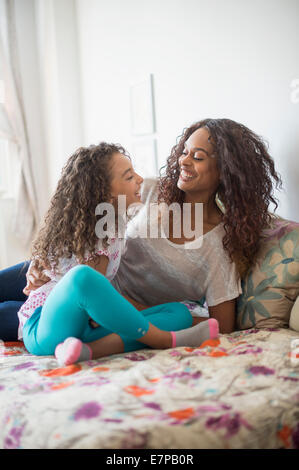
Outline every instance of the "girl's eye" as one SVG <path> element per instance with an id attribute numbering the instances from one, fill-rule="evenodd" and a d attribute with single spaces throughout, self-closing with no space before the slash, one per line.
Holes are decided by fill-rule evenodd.
<path id="1" fill-rule="evenodd" d="M 127 178 L 127 180 L 131 180 L 133 177 L 134 176 L 129 176 L 131 177 Z"/>
<path id="2" fill-rule="evenodd" d="M 195 157 L 194 155 L 194 159 L 199 161 L 202 160 L 204 159 L 200 157 Z"/>

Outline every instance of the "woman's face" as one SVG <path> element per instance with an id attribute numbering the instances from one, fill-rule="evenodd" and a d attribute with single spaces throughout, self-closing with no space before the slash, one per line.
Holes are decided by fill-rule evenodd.
<path id="1" fill-rule="evenodd" d="M 219 171 L 217 167 L 216 157 L 213 154 L 214 150 L 212 144 L 208 139 L 210 135 L 206 128 L 199 128 L 186 140 L 184 152 L 179 158 L 180 175 L 177 184 L 178 188 L 185 192 L 187 194 L 189 193 L 195 195 L 195 193 L 202 194 L 212 194 L 216 191 L 219 184 Z"/>
<path id="2" fill-rule="evenodd" d="M 120 153 L 115 153 L 112 158 L 112 163 L 111 170 L 112 174 L 111 185 L 111 193 L 112 197 L 117 198 L 118 195 L 126 195 L 126 207 L 134 203 L 140 202 L 140 191 L 143 178 L 136 173 L 133 168 L 130 159 L 124 155 Z"/>

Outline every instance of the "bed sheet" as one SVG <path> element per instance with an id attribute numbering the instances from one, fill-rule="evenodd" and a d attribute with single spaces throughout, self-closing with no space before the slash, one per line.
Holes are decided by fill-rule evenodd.
<path id="1" fill-rule="evenodd" d="M 59 367 L 55 357 L 30 355 L 21 343 L 4 343 L 0 351 L 0 447 L 5 449 L 18 448 L 44 449 L 49 448 L 157 449 L 276 448 L 299 448 L 299 366 L 290 362 L 291 341 L 299 337 L 299 333 L 288 329 L 251 329 L 220 336 L 218 340 L 207 341 L 199 348 L 180 347 L 166 350 L 145 349 L 134 352 L 115 355 L 66 367 Z"/>

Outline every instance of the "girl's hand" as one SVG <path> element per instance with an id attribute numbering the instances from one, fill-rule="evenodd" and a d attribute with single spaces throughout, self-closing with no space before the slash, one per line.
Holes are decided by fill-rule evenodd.
<path id="1" fill-rule="evenodd" d="M 30 292 L 37 289 L 46 283 L 50 280 L 50 278 L 44 274 L 40 274 L 40 272 L 36 270 L 36 269 L 33 264 L 34 263 L 31 263 L 27 272 L 26 275 L 27 284 L 23 290 L 23 293 L 28 296 Z"/>

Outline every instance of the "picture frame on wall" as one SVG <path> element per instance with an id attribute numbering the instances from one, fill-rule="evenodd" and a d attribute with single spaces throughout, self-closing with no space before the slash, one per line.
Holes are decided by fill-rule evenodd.
<path id="1" fill-rule="evenodd" d="M 134 168 L 137 173 L 144 178 L 153 177 L 157 177 L 158 175 L 157 147 L 156 139 L 152 138 L 145 139 L 138 139 L 132 143 L 132 151 L 131 156 Z"/>
<path id="2" fill-rule="evenodd" d="M 140 136 L 154 133 L 156 129 L 155 118 L 153 80 L 153 75 L 151 73 L 146 77 L 130 85 L 130 98 L 131 120 L 131 133 L 136 136 Z"/>

